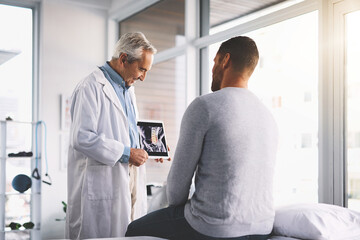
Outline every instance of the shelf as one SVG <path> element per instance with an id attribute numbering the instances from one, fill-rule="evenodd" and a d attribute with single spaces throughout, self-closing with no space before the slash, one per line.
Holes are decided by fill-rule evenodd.
<path id="1" fill-rule="evenodd" d="M 28 157 L 22 156 L 24 157 L 7 157 L 3 158 L 5 157 L 0 157 L 0 160 L 18 160 L 27 158 L 27 159 L 31 160 L 35 160 L 37 159 L 34 157 Z M 39 160 L 42 158 L 40 157 L 37 158 Z"/>
<path id="2" fill-rule="evenodd" d="M 9 123 L 22 124 L 35 124 L 38 122 L 32 122 L 18 121 L 11 120 L 11 121 L 0 120 L 0 123 L 7 123 L 5 124 Z"/>
<path id="3" fill-rule="evenodd" d="M 17 152 L 17 153 L 11 152 L 7 153 L 6 157 L 9 158 L 15 158 L 13 159 L 22 158 L 35 158 L 35 154 L 30 151 L 21 151 L 22 152 Z M 26 156 L 19 156 L 21 155 L 13 156 L 9 156 L 9 154 L 13 155 L 15 154 L 19 154 L 19 153 L 24 154 L 24 152 L 27 154 L 30 154 Z M 31 157 L 30 155 L 31 152 Z"/>
<path id="4" fill-rule="evenodd" d="M 40 228 L 26 229 L 22 227 L 20 229 L 16 230 L 11 230 L 11 228 L 10 227 L 6 227 L 5 230 L 6 231 L 0 231 L 0 232 L 4 233 L 15 232 L 13 233 L 20 232 L 27 232 L 36 231 L 40 231 Z"/>
<path id="5" fill-rule="evenodd" d="M 40 228 L 41 220 L 41 180 L 37 181 L 31 175 L 35 165 L 39 170 L 39 176 L 42 177 L 41 169 L 42 139 L 42 135 L 38 131 L 42 134 L 43 128 L 42 124 L 37 128 L 39 122 L 13 121 L 0 120 L 1 129 L 0 130 L 0 153 L 1 151 L 0 161 L 0 240 L 9 239 L 27 239 L 36 240 L 41 238 L 41 232 Z M 9 187 L 10 181 L 17 173 L 28 172 L 26 175 L 32 179 L 32 187 L 23 193 L 18 192 L 14 189 Z M 28 220 L 36 224 L 33 229 L 26 229 L 22 226 L 17 230 L 11 230 L 7 223 L 11 218 L 12 220 L 23 219 L 18 223 L 22 224 Z M 24 156 L 8 156 L 10 153 L 22 155 Z M 32 152 L 32 157 L 24 153 Z M 39 145 L 36 144 L 35 140 L 38 140 Z M 34 139 L 36 135 L 38 138 Z"/>
<path id="6" fill-rule="evenodd" d="M 7 192 L 6 191 L 5 196 L 20 195 L 30 196 L 33 195 L 39 195 L 42 193 L 37 192 L 39 193 L 33 193 L 29 192 L 31 193 L 26 193 L 12 192 Z M 5 194 L 0 194 L 3 195 Z"/>

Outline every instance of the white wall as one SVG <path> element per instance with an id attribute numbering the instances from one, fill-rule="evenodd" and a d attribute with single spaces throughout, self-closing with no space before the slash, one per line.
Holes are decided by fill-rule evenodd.
<path id="1" fill-rule="evenodd" d="M 107 45 L 107 11 L 99 9 L 91 8 L 72 4 L 68 1 L 52 0 L 43 0 L 41 12 L 40 61 L 40 119 L 45 121 L 47 126 L 47 156 L 49 163 L 49 173 L 52 178 L 53 186 L 42 184 L 42 239 L 64 238 L 64 221 L 61 222 L 55 221 L 55 218 L 62 218 L 66 215 L 63 213 L 61 201 L 66 201 L 67 197 L 67 177 L 66 170 L 60 170 L 60 136 L 61 132 L 60 127 L 60 94 L 71 94 L 77 82 L 87 75 L 93 69 L 97 66 L 101 65 L 106 61 Z M 43 161 L 43 173 L 45 173 L 45 165 Z"/>

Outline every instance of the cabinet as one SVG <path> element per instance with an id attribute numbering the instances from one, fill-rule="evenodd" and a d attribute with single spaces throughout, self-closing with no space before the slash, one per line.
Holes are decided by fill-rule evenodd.
<path id="1" fill-rule="evenodd" d="M 41 239 L 41 179 L 36 179 L 32 177 L 32 171 L 37 167 L 39 175 L 41 177 L 41 151 L 42 147 L 41 138 L 42 127 L 35 122 L 0 121 L 0 240 L 9 239 Z M 12 187 L 12 180 L 19 174 L 24 174 L 31 178 L 31 188 L 21 194 Z M 12 230 L 8 226 L 11 222 L 15 222 L 22 225 L 27 222 L 35 223 L 32 229 L 26 229 L 22 226 L 17 230 Z M 32 156 L 21 156 L 9 157 L 9 153 L 18 153 L 23 151 L 28 152 L 33 152 Z M 37 128 L 37 135 L 35 132 Z"/>

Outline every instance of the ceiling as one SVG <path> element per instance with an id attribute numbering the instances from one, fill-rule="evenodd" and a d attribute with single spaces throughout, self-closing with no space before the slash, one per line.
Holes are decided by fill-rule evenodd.
<path id="1" fill-rule="evenodd" d="M 271 6 L 286 1 L 284 0 L 255 0 L 251 1 L 247 0 L 210 0 L 210 26 L 212 27 L 217 26 L 224 23 L 229 21 L 249 14 Z"/>
<path id="2" fill-rule="evenodd" d="M 213 27 L 224 23 L 229 21 L 255 12 L 260 10 L 285 1 L 287 0 L 209 0 L 210 4 L 210 26 Z M 66 1 L 81 5 L 90 7 L 94 7 L 108 10 L 110 18 L 119 21 L 129 17 L 134 14 L 152 5 L 162 1 L 168 1 L 166 0 L 100 0 L 66 0 Z"/>

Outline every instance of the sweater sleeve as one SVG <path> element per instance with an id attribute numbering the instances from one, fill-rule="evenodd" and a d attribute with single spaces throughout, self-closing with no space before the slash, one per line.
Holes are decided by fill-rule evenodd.
<path id="1" fill-rule="evenodd" d="M 189 191 L 192 179 L 199 160 L 201 155 L 204 137 L 206 133 L 209 120 L 209 116 L 205 102 L 201 98 L 194 99 L 185 112 L 181 124 L 180 134 L 173 161 L 167 180 L 167 197 L 170 205 L 177 205 L 184 204 L 188 199 Z"/>

